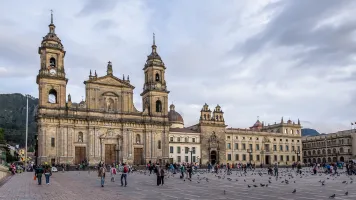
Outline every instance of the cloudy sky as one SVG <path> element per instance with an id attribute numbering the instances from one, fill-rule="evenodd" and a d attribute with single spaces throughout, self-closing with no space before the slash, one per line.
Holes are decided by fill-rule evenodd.
<path id="1" fill-rule="evenodd" d="M 112 61 L 115 75 L 121 78 L 123 74 L 130 75 L 131 82 L 135 87 L 135 106 L 141 110 L 141 99 L 139 95 L 142 90 L 144 76 L 142 69 L 152 44 L 152 33 L 156 33 L 156 42 L 160 54 L 167 67 L 166 78 L 170 93 L 169 99 L 184 118 L 186 127 L 198 121 L 201 107 L 206 101 L 212 109 L 219 103 L 225 113 L 225 121 L 229 126 L 243 128 L 251 126 L 258 117 L 266 123 L 280 122 L 280 118 L 296 120 L 300 118 L 303 126 L 316 129 L 321 132 L 330 132 L 352 128 L 349 123 L 356 120 L 356 62 L 356 1 L 330 0 L 301 1 L 235 0 L 109 0 L 55 0 L 15 0 L 0 2 L 0 93 L 28 93 L 37 97 L 38 93 L 35 78 L 40 67 L 40 61 L 37 53 L 42 37 L 46 35 L 50 21 L 50 10 L 54 9 L 54 22 L 56 26 L 56 32 L 63 42 L 66 51 L 65 68 L 69 80 L 67 90 L 75 101 L 80 101 L 85 94 L 83 81 L 87 79 L 90 69 L 97 70 L 99 76 L 105 75 L 107 61 Z"/>

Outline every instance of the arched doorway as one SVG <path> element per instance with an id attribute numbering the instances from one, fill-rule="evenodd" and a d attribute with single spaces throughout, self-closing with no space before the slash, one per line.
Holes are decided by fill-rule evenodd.
<path id="1" fill-rule="evenodd" d="M 333 157 L 333 162 L 337 162 L 337 158 L 335 157 Z"/>
<path id="2" fill-rule="evenodd" d="M 307 159 L 303 159 L 303 162 L 306 163 L 307 163 Z"/>
<path id="3" fill-rule="evenodd" d="M 324 156 L 323 161 L 323 163 L 326 163 L 326 158 Z"/>
<path id="4" fill-rule="evenodd" d="M 216 162 L 217 160 L 217 152 L 213 150 L 212 152 L 211 150 L 210 157 L 210 161 L 213 166 Z"/>
<path id="5" fill-rule="evenodd" d="M 321 158 L 317 158 L 317 163 L 321 163 Z"/>
<path id="6" fill-rule="evenodd" d="M 313 163 L 316 163 L 316 158 L 313 158 Z"/>
<path id="7" fill-rule="evenodd" d="M 344 157 L 342 155 L 340 158 L 340 162 L 344 162 Z"/>

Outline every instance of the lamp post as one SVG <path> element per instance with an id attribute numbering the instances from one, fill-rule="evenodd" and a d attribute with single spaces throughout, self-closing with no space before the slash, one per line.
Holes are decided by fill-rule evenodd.
<path id="1" fill-rule="evenodd" d="M 27 158 L 27 154 L 28 146 L 27 148 L 28 142 L 28 99 L 30 95 L 27 94 L 26 97 L 26 132 L 25 136 L 26 134 L 25 139 L 25 165 L 26 167 Z"/>
<path id="2" fill-rule="evenodd" d="M 119 153 L 118 154 L 119 150 L 119 145 L 116 145 L 115 148 L 116 154 L 116 158 L 115 162 L 117 165 L 118 161 L 118 157 Z"/>
<path id="3" fill-rule="evenodd" d="M 296 150 L 294 151 L 297 155 L 297 162 L 299 162 L 300 158 L 299 160 L 300 150 Z"/>
<path id="4" fill-rule="evenodd" d="M 249 152 L 249 157 L 250 165 L 252 162 L 250 161 L 252 161 L 251 157 L 252 151 L 252 149 L 248 149 L 247 152 L 248 154 Z"/>
<path id="5" fill-rule="evenodd" d="M 326 149 L 326 156 L 325 161 L 327 164 L 328 160 L 327 162 L 328 158 L 328 154 L 327 143 L 327 139 L 325 135 L 325 140 L 324 138 Z"/>
<path id="6" fill-rule="evenodd" d="M 100 143 L 100 161 L 102 164 L 102 139 L 103 138 L 99 137 Z"/>
<path id="7" fill-rule="evenodd" d="M 189 152 L 191 153 L 191 166 L 192 164 L 192 154 L 193 152 L 192 147 Z"/>

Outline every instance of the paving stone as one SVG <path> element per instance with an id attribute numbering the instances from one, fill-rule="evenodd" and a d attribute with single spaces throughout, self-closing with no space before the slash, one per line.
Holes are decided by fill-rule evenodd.
<path id="1" fill-rule="evenodd" d="M 110 182 L 110 173 L 107 173 L 105 187 L 100 187 L 100 179 L 95 172 L 61 172 L 53 173 L 49 185 L 44 184 L 45 181 L 43 176 L 43 185 L 37 185 L 37 181 L 33 180 L 34 173 L 24 173 L 15 175 L 6 183 L 0 189 L 0 199 L 42 200 L 61 200 L 74 199 L 78 200 L 82 199 L 91 200 L 103 199 L 148 200 L 157 200 L 161 199 L 168 200 L 184 199 L 188 200 L 201 199 L 241 199 L 245 200 L 272 199 L 284 200 L 293 199 L 307 200 L 310 199 L 328 199 L 330 195 L 336 194 L 336 199 L 356 199 L 355 183 L 350 184 L 350 178 L 344 174 L 337 176 L 332 176 L 323 174 L 314 176 L 305 174 L 302 178 L 294 173 L 281 168 L 280 173 L 280 177 L 276 182 L 276 178 L 263 173 L 262 177 L 257 174 L 248 171 L 246 176 L 239 172 L 234 172 L 230 175 L 220 175 L 220 178 L 214 174 L 200 173 L 193 175 L 192 181 L 180 179 L 178 173 L 174 176 L 166 176 L 164 186 L 156 186 L 156 176 L 136 172 L 128 175 L 128 187 L 121 187 L 119 175 L 116 176 L 116 182 Z M 261 187 L 259 183 L 268 184 L 268 187 Z M 293 178 L 289 178 L 286 174 L 293 174 Z M 282 183 L 286 178 L 290 184 Z M 324 186 L 318 181 L 325 180 Z M 343 195 L 346 191 L 350 192 L 348 196 Z M 295 194 L 291 194 L 294 189 L 298 190 Z M 346 180 L 349 184 L 341 184 Z M 273 183 L 267 183 L 270 179 Z M 251 189 L 246 185 L 252 185 Z M 304 169 L 305 172 L 311 169 Z M 259 187 L 253 187 L 254 184 Z M 251 181 L 255 178 L 255 182 Z M 205 178 L 208 178 L 208 183 Z"/>

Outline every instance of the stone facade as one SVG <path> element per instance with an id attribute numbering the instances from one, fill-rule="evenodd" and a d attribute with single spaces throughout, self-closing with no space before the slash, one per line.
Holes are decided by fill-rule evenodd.
<path id="1" fill-rule="evenodd" d="M 302 138 L 304 163 L 322 163 L 329 162 L 327 163 L 336 162 L 346 162 L 353 159 L 356 159 L 356 130 L 347 130 L 345 131 L 341 131 L 334 133 L 318 135 L 319 136 L 306 136 Z"/>
<path id="2" fill-rule="evenodd" d="M 168 161 L 169 155 L 168 137 L 170 124 L 168 117 L 168 93 L 165 78 L 165 66 L 157 52 L 157 46 L 153 43 L 151 53 L 148 57 L 144 66 L 145 85 L 141 94 L 143 103 L 143 112 L 139 112 L 135 107 L 133 101 L 133 93 L 134 87 L 130 83 L 129 77 L 118 78 L 114 76 L 112 62 L 107 63 L 107 74 L 99 77 L 96 72 L 90 71 L 88 79 L 84 81 L 86 94 L 85 99 L 78 104 L 71 101 L 71 94 L 67 96 L 66 89 L 68 81 L 66 77 L 64 61 L 65 51 L 60 39 L 55 32 L 55 26 L 52 18 L 49 27 L 49 33 L 44 37 L 38 52 L 40 56 L 41 64 L 37 80 L 39 91 L 39 105 L 37 113 L 38 135 L 38 163 L 77 164 L 85 160 L 89 161 L 89 165 L 101 162 L 111 163 L 116 162 L 126 162 L 130 164 L 143 164 L 151 161 L 164 163 Z"/>

